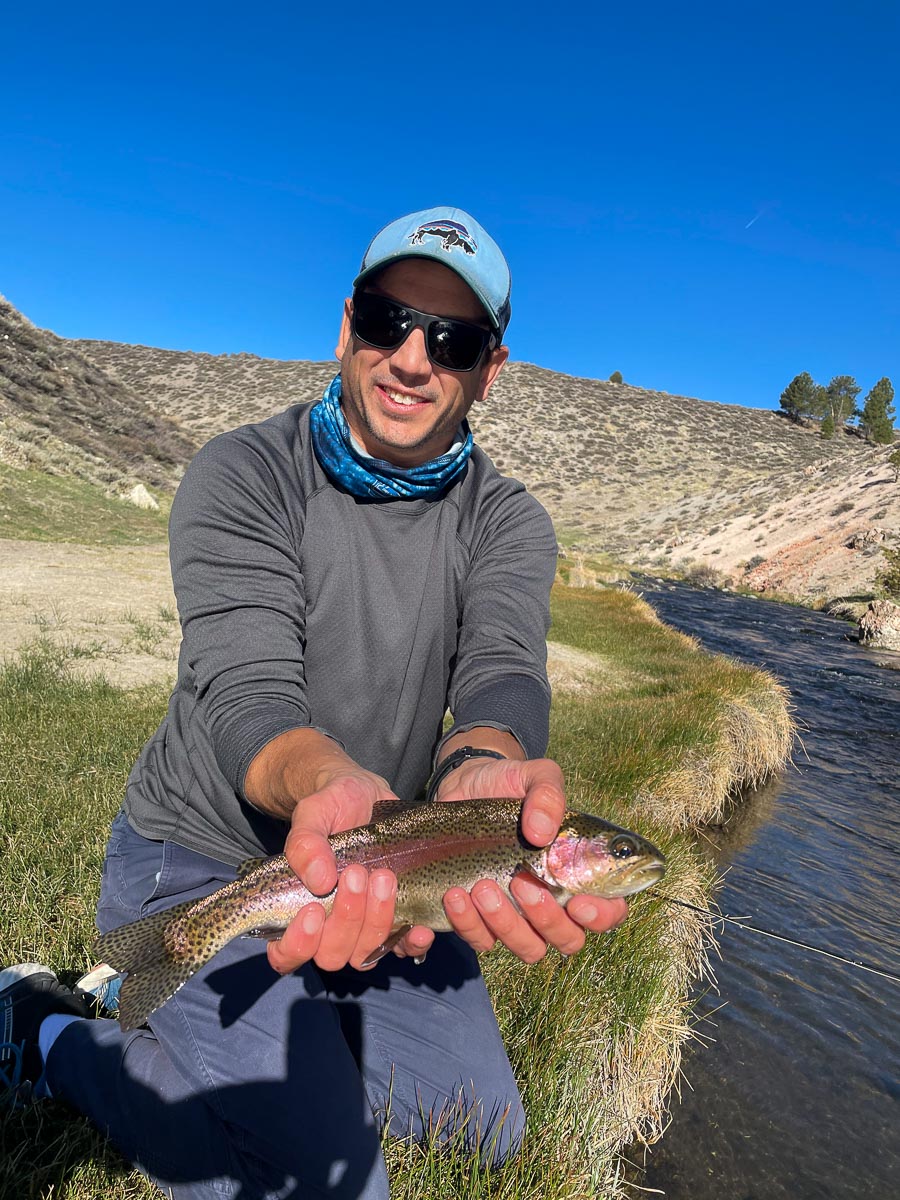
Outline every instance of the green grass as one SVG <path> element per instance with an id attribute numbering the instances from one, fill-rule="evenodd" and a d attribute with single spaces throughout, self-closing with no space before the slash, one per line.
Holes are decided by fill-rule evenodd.
<path id="1" fill-rule="evenodd" d="M 0 464 L 0 538 L 14 538 L 47 542 L 75 542 L 88 545 L 134 545 L 160 542 L 166 539 L 170 497 L 160 494 L 156 497 L 160 504 L 160 511 L 141 510 L 128 502 L 106 496 L 99 487 L 71 476 L 53 476 L 37 470 L 20 470 Z"/>
<path id="2" fill-rule="evenodd" d="M 551 716 L 552 752 L 577 777 L 593 781 L 610 793 L 639 800 L 640 810 L 676 828 L 721 820 L 726 814 L 731 792 L 739 785 L 756 783 L 783 764 L 789 754 L 793 733 L 784 691 L 770 675 L 727 658 L 699 652 L 695 641 L 662 624 L 634 592 L 618 589 L 591 591 L 554 586 L 552 639 L 593 654 L 613 668 L 612 682 L 604 691 L 600 703 L 596 697 L 567 698 L 565 707 L 555 703 Z"/>
<path id="3" fill-rule="evenodd" d="M 529 1115 L 529 1136 L 524 1151 L 502 1170 L 480 1171 L 459 1146 L 386 1144 L 393 1196 L 403 1200 L 567 1200 L 622 1197 L 621 1154 L 630 1141 L 659 1137 L 664 1121 L 664 1101 L 678 1070 L 681 1046 L 688 1033 L 690 987 L 704 962 L 704 919 L 666 904 L 660 887 L 634 898 L 630 919 L 613 935 L 591 939 L 584 952 L 567 961 L 554 954 L 528 968 L 501 950 L 485 958 L 485 973 Z M 125 778 L 142 744 L 164 713 L 167 695 L 159 689 L 127 692 L 69 674 L 67 654 L 41 639 L 0 672 L 0 943 L 5 961 L 46 960 L 69 982 L 90 960 L 94 909 L 108 823 L 121 801 Z M 605 658 L 609 666 L 599 697 L 559 693 L 554 702 L 551 751 L 566 768 L 573 805 L 640 828 L 670 856 L 665 892 L 704 905 L 712 891 L 712 868 L 673 820 L 648 819 L 644 793 L 648 780 L 666 780 L 681 760 L 711 753 L 716 711 L 739 689 L 752 690 L 754 674 L 697 653 L 690 641 L 649 621 L 644 607 L 631 593 L 555 589 L 553 638 Z M 157 1195 L 80 1118 L 52 1103 L 0 1118 L 0 1194 L 36 1200 L 129 1200 Z"/>

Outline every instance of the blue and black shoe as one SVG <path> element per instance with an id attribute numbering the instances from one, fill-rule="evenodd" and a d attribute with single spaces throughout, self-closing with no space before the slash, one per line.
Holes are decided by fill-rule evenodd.
<path id="1" fill-rule="evenodd" d="M 47 1093 L 44 1084 L 44 1066 L 40 1052 L 38 1040 L 41 1023 L 48 1015 L 59 1014 L 86 1017 L 91 1015 L 88 1006 L 68 988 L 62 985 L 49 967 L 34 963 L 22 963 L 0 971 L 0 1102 L 18 1107 Z"/>

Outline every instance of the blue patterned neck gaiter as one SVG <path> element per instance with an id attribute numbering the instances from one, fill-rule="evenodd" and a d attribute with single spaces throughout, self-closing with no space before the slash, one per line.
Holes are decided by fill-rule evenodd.
<path id="1" fill-rule="evenodd" d="M 445 454 L 418 466 L 402 468 L 359 452 L 352 443 L 349 427 L 340 406 L 341 378 L 338 374 L 327 387 L 321 401 L 310 411 L 310 425 L 316 458 L 330 478 L 356 497 L 371 499 L 408 499 L 432 497 L 440 493 L 463 472 L 473 447 L 473 437 L 467 422 L 462 423 L 463 441 Z"/>

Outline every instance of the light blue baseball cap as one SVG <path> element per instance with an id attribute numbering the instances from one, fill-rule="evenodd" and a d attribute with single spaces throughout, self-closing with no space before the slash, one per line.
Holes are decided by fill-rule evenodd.
<path id="1" fill-rule="evenodd" d="M 478 222 L 466 212 L 457 208 L 441 206 L 413 213 L 393 221 L 376 234 L 365 253 L 359 273 L 354 282 L 354 289 L 388 265 L 401 260 L 421 257 L 438 261 L 458 274 L 477 296 L 502 340 L 511 315 L 510 293 L 511 281 L 508 265 L 499 247 Z"/>

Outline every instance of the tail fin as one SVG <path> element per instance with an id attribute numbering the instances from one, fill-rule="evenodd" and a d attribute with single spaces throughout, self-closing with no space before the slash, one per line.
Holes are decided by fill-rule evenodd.
<path id="1" fill-rule="evenodd" d="M 119 997 L 119 1023 L 124 1032 L 145 1025 L 148 1017 L 177 991 L 211 956 L 198 946 L 189 956 L 176 958 L 165 935 L 171 923 L 194 905 L 196 901 L 188 901 L 161 912 L 120 927 L 100 936 L 95 944 L 94 951 L 97 956 L 120 972 L 127 972 Z"/>

